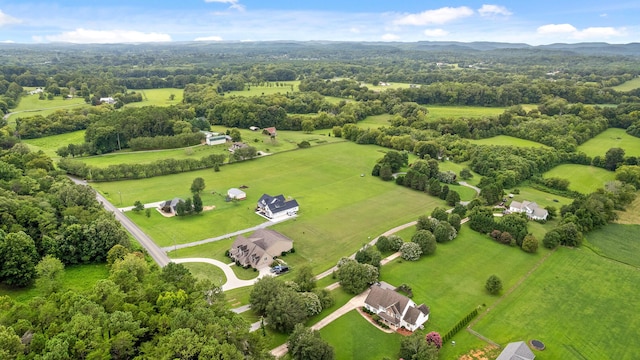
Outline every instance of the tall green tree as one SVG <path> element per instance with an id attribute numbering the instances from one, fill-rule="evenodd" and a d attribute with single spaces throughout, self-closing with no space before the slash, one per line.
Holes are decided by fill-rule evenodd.
<path id="1" fill-rule="evenodd" d="M 51 255 L 47 255 L 40 260 L 36 267 L 36 271 L 37 277 L 36 282 L 36 286 L 44 290 L 47 294 L 58 290 L 61 285 L 61 278 L 64 273 L 64 264 L 58 259 Z"/>
<path id="2" fill-rule="evenodd" d="M 197 193 L 193 195 L 193 212 L 196 214 L 198 214 L 202 212 L 203 210 L 203 203 L 201 198 L 199 194 Z"/>
<path id="3" fill-rule="evenodd" d="M 196 177 L 192 182 L 190 190 L 193 194 L 198 194 L 202 192 L 205 188 L 205 182 L 203 178 L 200 177 Z"/>
<path id="4" fill-rule="evenodd" d="M 347 258 L 342 258 L 338 264 L 337 277 L 343 289 L 349 293 L 354 294 L 359 294 L 376 281 L 377 281 L 379 273 L 377 268 L 369 264 L 361 264 L 354 260 Z"/>
<path id="5" fill-rule="evenodd" d="M 6 234 L 0 229 L 0 280 L 6 284 L 13 287 L 24 287 L 30 285 L 33 281 L 36 275 L 36 264 L 39 259 L 33 239 L 23 231 Z"/>
<path id="6" fill-rule="evenodd" d="M 305 327 L 301 324 L 297 324 L 287 341 L 290 356 L 295 360 L 334 360 L 334 355 L 333 348 L 321 338 L 319 332 Z"/>

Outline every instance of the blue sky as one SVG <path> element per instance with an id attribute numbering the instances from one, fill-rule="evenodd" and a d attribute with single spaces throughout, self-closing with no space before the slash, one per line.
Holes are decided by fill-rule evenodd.
<path id="1" fill-rule="evenodd" d="M 109 43 L 132 42 L 309 40 L 360 41 L 490 41 L 527 43 L 531 45 L 599 41 L 614 43 L 640 42 L 640 1 L 595 1 L 591 0 L 571 1 L 457 1 L 381 0 L 358 1 L 314 0 L 185 0 L 178 1 L 152 0 L 62 1 L 0 0 L 0 42 L 29 43 L 69 42 L 76 43 Z"/>

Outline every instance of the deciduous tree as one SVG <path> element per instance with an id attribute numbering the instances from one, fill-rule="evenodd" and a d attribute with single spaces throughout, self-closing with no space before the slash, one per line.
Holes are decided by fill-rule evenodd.
<path id="1" fill-rule="evenodd" d="M 494 295 L 499 293 L 502 289 L 502 283 L 501 279 L 497 276 L 495 275 L 491 275 L 487 280 L 485 286 L 486 290 L 491 294 Z"/>
<path id="2" fill-rule="evenodd" d="M 330 360 L 334 359 L 333 348 L 321 338 L 318 331 L 306 328 L 301 324 L 297 324 L 287 341 L 290 356 L 295 360 Z"/>

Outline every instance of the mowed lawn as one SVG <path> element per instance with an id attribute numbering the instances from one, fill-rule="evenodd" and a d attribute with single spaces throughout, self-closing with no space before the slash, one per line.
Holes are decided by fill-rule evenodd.
<path id="1" fill-rule="evenodd" d="M 640 138 L 632 136 L 626 133 L 624 129 L 614 128 L 609 128 L 595 137 L 589 140 L 578 147 L 577 150 L 583 152 L 590 157 L 599 156 L 604 157 L 607 151 L 612 148 L 621 148 L 625 150 L 625 156 L 640 156 Z"/>
<path id="2" fill-rule="evenodd" d="M 256 225 L 266 220 L 254 214 L 255 203 L 265 193 L 295 198 L 300 203 L 300 212 L 297 218 L 272 227 L 295 240 L 296 253 L 286 259 L 295 263 L 310 263 L 318 272 L 333 266 L 341 256 L 350 255 L 372 238 L 398 225 L 415 220 L 420 215 L 430 213 L 435 206 L 444 206 L 444 201 L 368 175 L 375 161 L 383 155 L 384 148 L 343 142 L 296 151 L 282 153 L 254 160 L 222 167 L 220 172 L 205 170 L 141 180 L 91 184 L 115 204 L 119 204 L 121 194 L 123 206 L 128 206 L 139 200 L 145 203 L 190 196 L 189 187 L 195 177 L 203 177 L 207 186 L 203 195 L 204 205 L 215 205 L 216 209 L 197 216 L 181 218 L 165 218 L 153 210 L 149 219 L 143 214 L 126 213 L 161 246 L 185 243 L 221 235 Z M 221 196 L 209 192 L 226 193 L 227 188 L 246 185 L 247 200 L 227 204 Z"/>
<path id="3" fill-rule="evenodd" d="M 479 118 L 485 116 L 496 116 L 502 114 L 506 108 L 496 107 L 488 107 L 466 106 L 446 106 L 426 105 L 429 112 L 427 119 L 429 120 L 433 120 L 445 118 Z"/>
<path id="4" fill-rule="evenodd" d="M 589 247 L 597 253 L 609 258 L 640 268 L 640 225 L 609 224 L 605 227 L 588 233 L 586 235 Z"/>
<path id="5" fill-rule="evenodd" d="M 569 189 L 575 191 L 585 194 L 593 192 L 599 188 L 603 188 L 606 182 L 615 180 L 615 173 L 604 169 L 592 166 L 573 164 L 564 164 L 555 167 L 543 174 L 543 177 L 548 178 L 553 177 L 566 179 L 570 181 Z"/>
<path id="6" fill-rule="evenodd" d="M 336 360 L 365 359 L 382 359 L 387 358 L 392 359 L 397 358 L 400 347 L 400 343 L 402 336 L 396 333 L 388 334 L 380 330 L 372 324 L 354 309 L 326 326 L 320 330 L 321 337 L 333 347 Z"/>
<path id="7" fill-rule="evenodd" d="M 638 331 L 640 324 L 638 288 L 640 273 L 637 268 L 622 264 L 601 257 L 583 247 L 578 249 L 560 248 L 553 254 L 519 287 L 502 301 L 474 326 L 474 330 L 502 345 L 515 341 L 541 340 L 547 346 L 543 352 L 535 352 L 536 359 L 637 359 L 640 342 Z"/>
<path id="8" fill-rule="evenodd" d="M 546 147 L 546 145 L 537 142 L 504 135 L 499 135 L 494 137 L 482 139 L 474 140 L 469 140 L 471 143 L 479 145 L 489 145 L 504 146 L 527 147 Z"/>
<path id="9" fill-rule="evenodd" d="M 126 104 L 125 107 L 161 106 L 167 106 L 180 104 L 183 99 L 183 89 L 175 88 L 161 88 L 157 89 L 130 89 L 131 92 L 141 93 L 143 97 L 143 101 Z M 174 94 L 174 98 L 172 101 L 169 97 Z"/>

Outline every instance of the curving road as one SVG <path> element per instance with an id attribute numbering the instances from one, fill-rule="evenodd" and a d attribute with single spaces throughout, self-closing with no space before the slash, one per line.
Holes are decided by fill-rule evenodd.
<path id="1" fill-rule="evenodd" d="M 107 210 L 113 213 L 115 217 L 132 236 L 142 245 L 157 264 L 161 267 L 163 267 L 171 261 L 164 251 L 154 243 L 155 242 L 134 223 L 122 213 L 122 211 L 112 204 L 103 196 L 101 194 L 94 190 L 97 199 L 103 206 Z M 86 181 L 70 176 L 69 177 L 74 183 L 85 186 L 88 186 Z"/>

